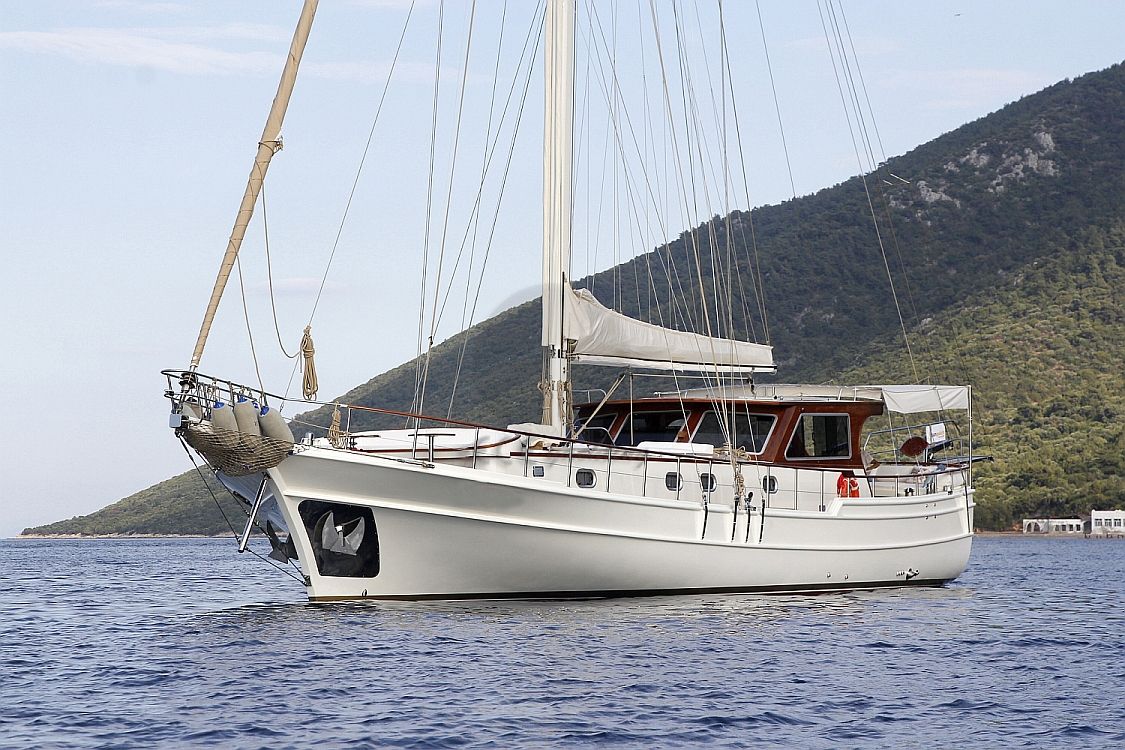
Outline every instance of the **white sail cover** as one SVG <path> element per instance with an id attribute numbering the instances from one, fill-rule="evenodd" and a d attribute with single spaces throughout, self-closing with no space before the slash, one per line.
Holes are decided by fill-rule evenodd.
<path id="1" fill-rule="evenodd" d="M 669 329 L 631 318 L 605 307 L 586 289 L 572 290 L 568 285 L 565 289 L 565 338 L 575 342 L 572 353 L 578 361 L 589 364 L 642 367 L 650 369 L 690 371 L 755 371 L 775 369 L 771 346 L 729 339 L 715 338 L 693 333 Z"/>

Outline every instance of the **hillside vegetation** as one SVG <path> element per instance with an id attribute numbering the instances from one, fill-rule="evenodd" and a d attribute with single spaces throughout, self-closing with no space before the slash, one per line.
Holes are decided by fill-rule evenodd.
<path id="1" fill-rule="evenodd" d="M 235 524 L 245 524 L 245 516 L 239 505 L 213 477 L 206 475 L 206 485 L 197 472 L 193 470 L 159 483 L 127 497 L 94 513 L 24 530 L 24 535 L 87 535 L 104 536 L 138 534 L 198 535 L 211 536 L 231 533 L 231 529 L 223 517 L 223 512 Z M 221 504 L 221 513 L 215 501 Z"/>
<path id="2" fill-rule="evenodd" d="M 975 384 L 980 441 L 998 460 L 980 473 L 978 525 L 1002 529 L 1022 515 L 1059 515 L 1124 505 L 1121 418 L 1125 393 L 1122 258 L 1125 205 L 1125 65 L 1056 84 L 890 161 L 863 181 L 857 178 L 800 199 L 712 220 L 655 251 L 580 282 L 630 316 L 698 329 L 705 305 L 720 297 L 707 269 L 696 279 L 690 245 L 716 237 L 715 254 L 736 258 L 735 272 L 749 280 L 755 253 L 760 259 L 770 334 L 782 382 L 914 381 L 871 218 L 874 209 L 921 379 Z M 539 399 L 539 302 L 533 301 L 502 313 L 434 348 L 424 410 L 445 415 L 462 346 L 464 355 L 452 416 L 496 425 L 537 419 Z M 216 533 L 227 529 L 193 472 L 157 485 L 89 516 L 33 529 L 31 533 L 124 533 L 171 527 L 180 532 Z M 339 396 L 344 403 L 408 410 L 414 397 L 415 363 L 405 363 Z M 733 310 L 733 334 L 762 341 L 765 325 L 752 301 Z M 613 374 L 585 367 L 575 386 L 603 385 Z M 355 411 L 352 429 L 384 427 L 390 419 Z M 326 408 L 298 416 L 301 424 L 328 425 L 330 410 Z M 703 286 L 707 294 L 686 296 L 669 291 Z"/>
<path id="3" fill-rule="evenodd" d="M 1001 286 L 928 321 L 916 331 L 912 341 L 924 344 L 924 359 L 939 369 L 965 374 L 959 381 L 973 383 L 977 452 L 995 456 L 995 463 L 979 465 L 977 525 L 986 529 L 1008 529 L 1025 517 L 1082 515 L 1092 508 L 1125 507 L 1125 340 L 1125 222 L 1107 231 L 1094 230 L 1048 259 L 1032 263 Z M 909 378 L 906 355 L 899 341 L 878 345 L 870 364 L 846 373 L 842 380 L 850 382 L 896 382 Z"/>

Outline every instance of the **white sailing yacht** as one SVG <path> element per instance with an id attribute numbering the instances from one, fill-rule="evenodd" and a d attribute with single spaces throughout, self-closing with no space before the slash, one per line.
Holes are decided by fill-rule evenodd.
<path id="1" fill-rule="evenodd" d="M 353 432 L 334 424 L 327 437 L 297 441 L 276 409 L 281 397 L 198 371 L 206 337 L 274 151 L 316 4 L 307 0 L 189 368 L 165 371 L 175 433 L 196 451 L 248 510 L 241 550 L 255 526 L 264 523 L 277 559 L 297 565 L 312 600 L 588 597 L 716 592 L 809 591 L 913 585 L 939 585 L 960 576 L 969 561 L 973 524 L 971 388 L 967 386 L 883 385 L 840 387 L 753 384 L 753 373 L 775 371 L 771 346 L 659 327 L 603 307 L 590 292 L 570 285 L 575 1 L 549 0 L 546 8 L 543 288 L 544 405 L 540 423 L 494 427 L 415 414 L 410 428 Z M 576 364 L 611 365 L 645 371 L 711 374 L 702 387 L 649 397 L 572 405 L 570 368 Z M 872 429 L 869 419 L 885 414 L 928 415 L 924 424 Z M 964 411 L 968 430 L 962 437 L 958 421 L 943 416 Z M 266 523 L 262 507 L 275 502 L 278 513 Z"/>

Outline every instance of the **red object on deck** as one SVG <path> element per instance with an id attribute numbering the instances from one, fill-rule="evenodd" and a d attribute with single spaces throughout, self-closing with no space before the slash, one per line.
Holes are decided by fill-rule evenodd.
<path id="1" fill-rule="evenodd" d="M 859 497 L 859 484 L 857 479 L 854 475 L 850 476 L 841 472 L 837 482 L 837 496 L 842 497 Z"/>
<path id="2" fill-rule="evenodd" d="M 918 436 L 914 436 L 907 439 L 902 445 L 899 450 L 902 455 L 909 457 L 916 457 L 922 454 L 929 446 L 928 442 L 923 438 Z"/>

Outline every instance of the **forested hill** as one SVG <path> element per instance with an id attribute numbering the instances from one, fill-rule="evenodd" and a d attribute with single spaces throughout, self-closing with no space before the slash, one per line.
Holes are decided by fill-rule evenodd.
<path id="1" fill-rule="evenodd" d="M 884 261 L 871 221 L 873 208 L 921 376 L 929 381 L 974 382 L 988 446 L 999 460 L 981 479 L 981 526 L 1005 526 L 1018 514 L 1048 515 L 1123 504 L 1121 393 L 1125 393 L 1122 246 L 1125 222 L 1125 66 L 1119 65 L 1044 89 L 888 162 L 872 174 L 782 204 L 716 218 L 654 252 L 579 283 L 629 315 L 686 326 L 702 318 L 701 296 L 670 294 L 667 287 L 714 289 L 708 267 L 696 278 L 691 245 L 716 239 L 715 254 L 734 258 L 748 296 L 757 255 L 780 381 L 839 382 L 843 374 L 870 381 L 877 373 L 912 381 Z M 537 300 L 507 311 L 434 348 L 425 411 L 445 414 L 462 345 L 464 358 L 452 414 L 463 419 L 499 424 L 537 419 L 539 394 L 539 304 Z M 340 396 L 344 402 L 406 410 L 413 399 L 415 365 L 408 362 Z M 213 503 L 194 474 L 166 482 L 121 502 L 158 504 L 163 518 L 189 517 L 199 503 Z M 109 508 L 92 515 L 29 530 L 34 533 L 109 533 L 147 530 L 151 516 L 139 514 L 134 524 Z M 762 339 L 764 326 L 752 298 L 734 309 L 734 334 Z M 227 530 L 220 517 L 211 512 L 212 523 L 187 522 L 180 531 L 207 533 Z M 302 415 L 301 421 L 327 425 L 326 410 Z M 353 417 L 353 429 L 380 426 L 375 418 Z M 588 367 L 578 377 L 606 377 Z"/>
<path id="2" fill-rule="evenodd" d="M 974 410 L 978 453 L 995 455 L 996 463 L 983 465 L 977 475 L 978 498 L 977 523 L 980 528 L 1005 529 L 1026 517 L 1083 515 L 1093 508 L 1125 507 L 1125 291 L 1125 220 L 1107 229 L 1092 228 L 1059 247 L 1056 252 L 1021 269 L 996 286 L 923 322 L 911 338 L 926 363 L 951 372 L 965 372 L 965 381 L 975 383 Z M 890 337 L 872 346 L 868 362 L 843 375 L 847 382 L 900 382 L 911 377 L 900 339 Z"/>

